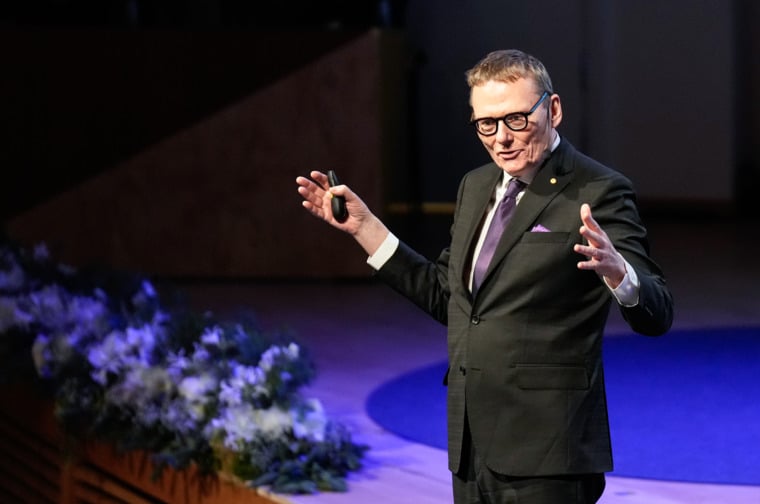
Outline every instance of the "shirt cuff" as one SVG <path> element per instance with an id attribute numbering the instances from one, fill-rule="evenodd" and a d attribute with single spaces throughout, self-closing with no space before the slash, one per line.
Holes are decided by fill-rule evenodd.
<path id="1" fill-rule="evenodd" d="M 632 307 L 637 305 L 639 300 L 639 295 L 640 283 L 635 270 L 628 262 L 624 260 L 626 270 L 626 274 L 618 287 L 614 289 L 611 288 L 605 278 L 605 282 L 619 304 L 624 307 Z"/>
<path id="2" fill-rule="evenodd" d="M 367 260 L 367 264 L 377 271 L 381 269 L 384 265 L 396 251 L 399 244 L 399 240 L 393 233 L 389 233 L 387 237 L 373 255 L 369 256 Z"/>

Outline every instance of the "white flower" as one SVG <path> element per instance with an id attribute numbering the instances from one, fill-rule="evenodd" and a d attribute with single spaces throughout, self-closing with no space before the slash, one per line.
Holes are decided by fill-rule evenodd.
<path id="1" fill-rule="evenodd" d="M 287 349 L 287 353 L 291 360 L 296 360 L 299 356 L 300 350 L 299 346 L 296 343 L 292 342 L 288 345 Z"/>
<path id="2" fill-rule="evenodd" d="M 282 349 L 278 346 L 273 346 L 268 349 L 261 355 L 259 363 L 259 367 L 266 372 L 266 371 L 270 371 L 274 364 L 276 357 L 280 355 Z"/>
<path id="3" fill-rule="evenodd" d="M 67 335 L 58 333 L 52 335 L 38 334 L 32 348 L 32 354 L 38 374 L 41 376 L 48 376 L 58 365 L 68 362 L 75 355 L 76 350 L 70 343 Z"/>
<path id="4" fill-rule="evenodd" d="M 50 343 L 50 339 L 47 335 L 39 334 L 34 341 L 32 348 L 32 356 L 38 375 L 44 376 L 46 364 L 49 359 L 49 354 L 48 347 Z"/>
<path id="5" fill-rule="evenodd" d="M 252 386 L 260 386 L 265 381 L 266 377 L 262 369 L 258 367 L 241 365 L 237 365 L 234 369 L 233 376 L 241 380 L 245 385 Z"/>
<path id="6" fill-rule="evenodd" d="M 69 294 L 63 289 L 57 286 L 47 286 L 19 299 L 19 309 L 24 313 L 26 317 L 54 330 L 67 331 L 78 327 L 81 333 L 100 334 L 106 328 L 109 311 L 103 300 L 82 296 L 74 296 Z"/>
<path id="7" fill-rule="evenodd" d="M 124 359 L 130 349 L 123 332 L 119 331 L 111 331 L 101 342 L 91 345 L 87 352 L 87 357 L 88 361 L 93 367 L 91 374 L 92 379 L 102 385 L 106 385 L 108 373 L 117 374 L 125 365 Z"/>
<path id="8" fill-rule="evenodd" d="M 121 382 L 116 384 L 107 391 L 107 399 L 114 404 L 135 407 L 139 407 L 151 400 L 167 394 L 173 390 L 173 385 L 165 369 L 158 367 L 134 367 L 129 369 L 123 377 Z"/>
<path id="9" fill-rule="evenodd" d="M 247 403 L 236 406 L 222 409 L 218 418 L 213 419 L 210 423 L 206 433 L 210 439 L 218 435 L 223 435 L 224 444 L 227 448 L 235 450 L 240 448 L 246 443 L 252 442 L 258 437 L 264 437 L 272 439 L 276 439 L 293 427 L 293 418 L 290 412 L 276 406 L 266 409 L 257 409 Z"/>
<path id="10" fill-rule="evenodd" d="M 201 364 L 208 362 L 210 359 L 210 355 L 207 349 L 198 343 L 194 343 L 194 350 L 192 358 L 193 362 Z"/>
<path id="11" fill-rule="evenodd" d="M 145 426 L 151 426 L 161 421 L 164 416 L 161 407 L 156 404 L 146 403 L 136 410 L 136 421 Z M 170 425 L 177 425 L 175 424 L 167 424 Z"/>
<path id="12" fill-rule="evenodd" d="M 64 309 L 64 304 L 61 293 L 59 288 L 54 286 L 48 286 L 36 291 L 30 293 L 28 297 L 29 305 L 28 310 L 30 314 L 47 327 L 62 327 L 66 325 L 67 319 L 66 315 L 68 311 Z"/>
<path id="13" fill-rule="evenodd" d="M 67 303 L 66 323 L 78 327 L 82 333 L 101 334 L 107 326 L 108 310 L 105 304 L 100 300 L 88 297 L 80 296 L 72 296 Z"/>
<path id="14" fill-rule="evenodd" d="M 156 343 L 156 335 L 155 335 L 152 327 L 148 325 L 145 325 L 139 328 L 127 327 L 126 332 L 126 341 L 129 346 L 139 357 L 142 362 L 146 363 L 150 362 Z"/>
<path id="15" fill-rule="evenodd" d="M 179 353 L 170 352 L 166 358 L 166 365 L 168 374 L 170 375 L 175 382 L 180 381 L 190 367 L 191 363 L 190 359 L 184 355 L 184 350 L 180 350 Z"/>
<path id="16" fill-rule="evenodd" d="M 155 366 L 157 367 L 148 367 L 141 369 L 137 369 L 138 376 L 141 380 L 141 384 L 147 391 L 149 396 L 153 397 L 170 392 L 173 388 L 173 384 L 169 378 L 168 374 L 164 368 Z"/>
<path id="17" fill-rule="evenodd" d="M 180 383 L 178 387 L 179 394 L 185 401 L 189 412 L 195 420 L 200 420 L 203 416 L 205 407 L 211 399 L 211 392 L 215 392 L 217 385 L 217 380 L 207 373 L 200 376 L 189 376 L 184 378 Z"/>
<path id="18" fill-rule="evenodd" d="M 191 416 L 188 411 L 185 404 L 180 401 L 172 401 L 162 409 L 160 417 L 160 421 L 171 430 L 175 430 L 184 433 L 193 433 L 198 426 L 196 419 Z"/>
<path id="19" fill-rule="evenodd" d="M 248 404 L 241 404 L 236 406 L 222 409 L 219 417 L 211 421 L 208 435 L 210 439 L 220 433 L 224 434 L 224 444 L 227 448 L 235 450 L 240 448 L 243 444 L 254 440 L 259 430 L 255 417 L 255 411 L 252 405 Z"/>
<path id="20" fill-rule="evenodd" d="M 144 292 L 147 297 L 152 298 L 158 297 L 156 291 L 153 286 L 148 280 L 144 280 L 142 283 L 142 292 Z"/>
<path id="21" fill-rule="evenodd" d="M 228 381 L 223 381 L 220 386 L 219 400 L 223 404 L 230 406 L 237 406 L 242 404 L 242 388 L 239 386 L 241 382 L 238 379 L 237 383 Z"/>
<path id="22" fill-rule="evenodd" d="M 4 254 L 0 259 L 0 261 L 7 260 L 12 260 L 13 262 L 3 270 L 0 270 L 0 289 L 10 291 L 16 291 L 22 288 L 27 280 L 24 272 L 18 264 L 12 259 L 10 254 Z"/>
<path id="23" fill-rule="evenodd" d="M 230 376 L 221 383 L 221 388 L 219 398 L 222 403 L 229 406 L 235 406 L 241 404 L 244 398 L 255 397 L 263 395 L 268 395 L 268 390 L 264 387 L 265 375 L 262 369 L 255 367 L 242 365 L 233 362 L 231 365 L 232 370 Z"/>
<path id="24" fill-rule="evenodd" d="M 35 319 L 25 311 L 19 308 L 17 301 L 12 297 L 1 296 L 0 299 L 0 335 L 11 328 L 15 327 L 23 329 L 27 328 Z"/>
<path id="25" fill-rule="evenodd" d="M 131 300 L 134 306 L 138 307 L 149 306 L 149 303 L 157 298 L 157 294 L 152 284 L 148 280 L 144 280 L 141 285 L 141 289 L 136 292 L 133 296 Z"/>
<path id="26" fill-rule="evenodd" d="M 206 328 L 201 336 L 201 342 L 205 345 L 215 346 L 219 346 L 221 339 L 222 334 L 222 330 L 219 326 L 215 326 L 211 328 Z"/>
<path id="27" fill-rule="evenodd" d="M 280 356 L 284 356 L 288 360 L 293 361 L 297 359 L 299 355 L 299 348 L 297 344 L 291 343 L 288 347 L 284 347 L 275 345 L 272 346 L 263 353 L 259 362 L 259 366 L 265 371 L 271 370 L 279 359 Z"/>
<path id="28" fill-rule="evenodd" d="M 273 406 L 267 409 L 261 409 L 255 410 L 254 418 L 263 434 L 273 438 L 281 436 L 284 432 L 292 427 L 293 423 L 293 418 L 289 412 L 277 406 Z"/>
<path id="29" fill-rule="evenodd" d="M 300 409 L 293 409 L 291 412 L 294 418 L 293 425 L 293 433 L 297 438 L 320 442 L 324 441 L 326 429 L 328 421 L 320 401 L 316 399 L 310 399 L 305 402 Z"/>

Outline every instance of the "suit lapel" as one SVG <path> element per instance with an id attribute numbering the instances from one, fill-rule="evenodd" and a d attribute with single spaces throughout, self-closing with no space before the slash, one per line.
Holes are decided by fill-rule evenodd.
<path id="1" fill-rule="evenodd" d="M 520 239 L 524 233 L 528 231 L 540 214 L 559 193 L 564 189 L 571 179 L 571 172 L 566 161 L 568 152 L 572 148 L 565 140 L 560 145 L 538 172 L 535 178 L 527 188 L 515 210 L 513 215 L 498 244 L 494 255 L 483 280 L 483 286 L 487 283 L 493 271 Z"/>
<path id="2" fill-rule="evenodd" d="M 461 249 L 452 252 L 453 256 L 458 257 L 458 271 L 462 272 L 460 280 L 465 291 L 468 290 L 469 263 L 480 229 L 481 224 L 497 184 L 501 180 L 502 171 L 494 164 L 493 169 L 485 176 L 472 180 L 472 187 L 467 189 L 467 196 L 468 204 L 461 206 L 459 220 L 467 231 L 465 238 L 460 244 Z"/>

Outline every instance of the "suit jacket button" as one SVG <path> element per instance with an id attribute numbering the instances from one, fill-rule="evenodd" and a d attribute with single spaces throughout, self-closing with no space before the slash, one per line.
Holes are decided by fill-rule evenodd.
<path id="1" fill-rule="evenodd" d="M 463 376 L 466 375 L 466 368 L 464 366 L 460 366 L 459 369 L 460 372 Z"/>
<path id="2" fill-rule="evenodd" d="M 471 317 L 471 323 L 474 325 L 478 325 L 480 321 L 479 317 L 477 315 Z"/>

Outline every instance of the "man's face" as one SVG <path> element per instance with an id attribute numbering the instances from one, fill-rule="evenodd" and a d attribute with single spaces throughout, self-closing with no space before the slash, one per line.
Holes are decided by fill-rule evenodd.
<path id="1" fill-rule="evenodd" d="M 514 177 L 525 177 L 530 174 L 530 179 L 548 154 L 555 134 L 554 128 L 559 125 L 562 117 L 560 101 L 558 95 L 550 95 L 544 101 L 528 118 L 528 126 L 520 131 L 511 131 L 503 121 L 498 121 L 498 128 L 495 134 L 488 136 L 478 133 L 479 137 L 495 164 Z M 514 82 L 489 81 L 481 85 L 472 87 L 470 100 L 474 119 L 487 117 L 500 118 L 515 112 L 528 112 L 540 100 L 543 90 L 538 90 L 531 79 L 522 78 Z"/>

